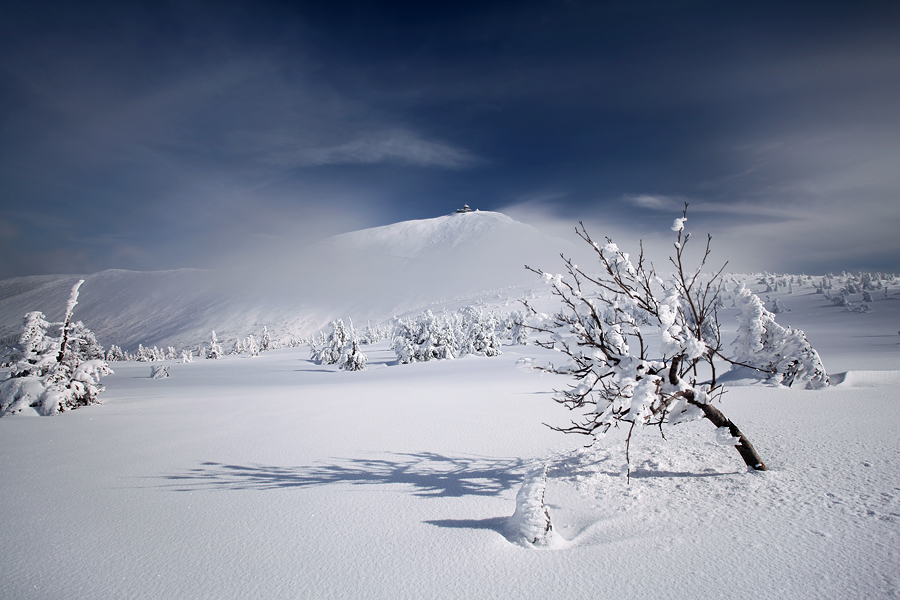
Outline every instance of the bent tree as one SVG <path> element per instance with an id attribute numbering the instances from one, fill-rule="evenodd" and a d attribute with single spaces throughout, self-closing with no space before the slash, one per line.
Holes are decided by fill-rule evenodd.
<path id="1" fill-rule="evenodd" d="M 635 262 L 608 238 L 602 244 L 593 240 L 581 222 L 575 232 L 591 246 L 600 264 L 600 274 L 590 274 L 561 254 L 567 273 L 556 275 L 525 266 L 544 278 L 562 304 L 561 311 L 528 327 L 545 335 L 534 342 L 541 347 L 558 350 L 567 357 L 565 364 L 537 366 L 543 371 L 570 376 L 575 381 L 565 389 L 556 391 L 555 400 L 571 410 L 583 410 L 582 418 L 565 427 L 551 427 L 559 431 L 600 437 L 614 426 L 627 425 L 626 460 L 634 426 L 657 426 L 663 434 L 663 427 L 705 417 L 716 427 L 720 441 L 733 444 L 749 469 L 766 470 L 765 464 L 743 432 L 712 403 L 724 390 L 716 380 L 715 357 L 724 358 L 717 310 L 725 287 L 721 275 L 725 265 L 713 274 L 702 274 L 710 254 L 710 235 L 696 269 L 687 269 L 684 252 L 691 235 L 684 231 L 687 204 L 682 218 L 676 219 L 672 229 L 678 233 L 670 261 L 675 272 L 664 280 L 644 258 L 643 246 Z M 706 382 L 697 382 L 699 369 L 711 376 Z M 659 344 L 650 344 L 653 332 L 659 337 Z M 523 301 L 535 316 L 538 312 Z"/>

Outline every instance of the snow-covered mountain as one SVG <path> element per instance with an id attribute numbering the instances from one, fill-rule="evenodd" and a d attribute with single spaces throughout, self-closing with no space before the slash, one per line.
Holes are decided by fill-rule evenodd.
<path id="1" fill-rule="evenodd" d="M 71 287 L 80 278 L 85 279 L 75 316 L 93 330 L 104 345 L 116 344 L 129 350 L 139 344 L 187 347 L 207 339 L 213 329 L 223 341 L 260 332 L 265 324 L 278 337 L 310 335 L 335 317 L 352 318 L 357 322 L 377 321 L 444 302 L 450 308 L 486 297 L 512 302 L 522 290 L 510 290 L 510 286 L 538 285 L 535 275 L 525 270 L 523 265 L 558 266 L 560 251 L 573 252 L 571 243 L 546 235 L 499 212 L 475 211 L 422 220 L 408 221 L 334 236 L 295 252 L 272 256 L 268 262 L 248 268 L 215 271 L 192 269 L 151 272 L 113 270 L 87 275 L 62 275 L 23 277 L 0 281 L 0 337 L 16 336 L 24 313 L 39 309 L 51 319 L 60 319 Z"/>

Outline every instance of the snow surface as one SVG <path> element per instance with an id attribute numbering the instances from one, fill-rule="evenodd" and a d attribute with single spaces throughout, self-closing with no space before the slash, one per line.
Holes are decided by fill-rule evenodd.
<path id="1" fill-rule="evenodd" d="M 152 380 L 148 364 L 115 362 L 99 404 L 52 417 L 21 415 L 0 419 L 0 541 L 0 599 L 202 598 L 648 598 L 890 598 L 900 594 L 900 295 L 878 293 L 868 314 L 846 312 L 804 286 L 770 294 L 791 310 L 776 316 L 780 323 L 805 330 L 836 384 L 814 392 L 756 384 L 730 386 L 719 408 L 740 426 L 772 470 L 749 473 L 732 447 L 718 443 L 716 429 L 705 420 L 669 428 L 666 440 L 650 429 L 631 439 L 631 485 L 624 476 L 624 431 L 614 430 L 595 447 L 583 448 L 586 438 L 558 434 L 542 424 L 566 425 L 572 414 L 551 400 L 552 389 L 569 381 L 526 368 L 559 355 L 533 346 L 504 346 L 502 356 L 398 365 L 386 342 L 364 347 L 370 369 L 353 373 L 311 363 L 306 346 L 183 364 L 168 360 L 169 378 Z M 108 272 L 86 277 L 74 316 L 96 331 L 91 314 L 140 335 L 140 324 L 108 316 L 89 295 L 94 276 L 127 297 L 135 317 L 155 305 L 159 311 L 141 323 L 161 336 L 188 331 L 189 314 L 167 320 L 173 307 L 194 307 L 220 334 L 255 321 L 227 297 L 208 307 L 191 271 L 146 275 L 169 290 L 151 302 L 143 274 Z M 555 308 L 544 287 L 536 284 L 445 297 L 424 285 L 423 305 L 515 310 L 517 296 L 528 295 L 542 311 Z M 534 515 L 538 487 L 520 494 L 522 483 L 547 469 L 543 495 L 553 528 L 552 543 L 534 548 L 516 537 L 526 520 L 516 503 Z M 60 313 L 73 278 L 2 282 L 22 291 L 0 302 L 61 288 Z M 734 335 L 736 310 L 726 307 L 719 314 L 727 335 Z M 379 289 L 368 295 L 378 305 Z"/>
<path id="2" fill-rule="evenodd" d="M 648 431 L 632 443 L 632 484 L 625 484 L 621 432 L 612 433 L 598 449 L 580 449 L 581 440 L 553 432 L 540 423 L 566 423 L 567 413 L 550 400 L 549 390 L 561 381 L 515 367 L 518 359 L 541 354 L 533 347 L 506 347 L 503 356 L 397 366 L 384 343 L 369 350 L 370 370 L 352 374 L 311 364 L 302 348 L 170 366 L 170 378 L 151 380 L 146 364 L 117 363 L 101 405 L 47 418 L 12 417 L 0 420 L 0 501 L 6 509 L 0 521 L 0 598 L 492 598 L 603 597 L 654 598 L 786 598 L 891 597 L 900 587 L 900 446 L 897 439 L 899 390 L 879 377 L 859 376 L 872 387 L 836 386 L 816 392 L 753 386 L 729 390 L 721 407 L 749 436 L 772 470 L 748 474 L 735 451 L 717 444 L 715 428 L 700 422 L 673 427 L 666 442 Z M 544 464 L 548 467 L 546 499 L 556 535 L 564 542 L 549 549 L 525 548 L 505 537 L 523 476 Z"/>

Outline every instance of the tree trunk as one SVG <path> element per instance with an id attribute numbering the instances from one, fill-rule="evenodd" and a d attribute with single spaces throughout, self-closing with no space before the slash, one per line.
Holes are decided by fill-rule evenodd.
<path id="1" fill-rule="evenodd" d="M 750 442 L 733 422 L 725 417 L 723 413 L 710 404 L 703 404 L 696 402 L 693 392 L 689 390 L 684 393 L 686 399 L 689 403 L 699 407 L 703 412 L 705 417 L 717 427 L 728 427 L 732 437 L 738 438 L 739 440 L 735 447 L 747 466 L 753 470 L 762 471 L 767 471 L 766 466 Z"/>

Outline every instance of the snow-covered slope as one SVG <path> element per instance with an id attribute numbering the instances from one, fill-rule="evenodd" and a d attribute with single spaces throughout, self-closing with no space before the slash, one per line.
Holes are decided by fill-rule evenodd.
<path id="1" fill-rule="evenodd" d="M 335 236 L 292 253 L 273 256 L 268 262 L 248 268 L 216 271 L 189 269 L 157 272 L 109 271 L 83 276 L 70 275 L 16 278 L 0 282 L 0 338 L 15 335 L 26 312 L 40 310 L 51 319 L 60 319 L 71 285 L 80 278 L 86 279 L 75 316 L 95 332 L 103 345 L 116 344 L 130 350 L 139 344 L 189 347 L 207 339 L 212 329 L 224 340 L 260 332 L 265 324 L 277 337 L 308 336 L 336 317 L 353 318 L 358 322 L 377 321 L 455 298 L 465 299 L 481 292 L 490 292 L 536 281 L 534 275 L 523 268 L 526 263 L 542 265 L 558 262 L 558 252 L 572 250 L 568 242 L 541 234 L 538 230 L 495 212 L 474 212 L 399 223 Z"/>
<path id="2" fill-rule="evenodd" d="M 456 213 L 432 219 L 414 220 L 337 235 L 322 241 L 324 245 L 352 248 L 369 253 L 406 258 L 416 260 L 443 261 L 452 260 L 458 255 L 466 256 L 474 252 L 504 253 L 506 249 L 535 244 L 558 243 L 558 239 L 543 235 L 534 227 L 520 223 L 501 213 L 485 211 L 476 211 L 467 213 Z"/>

